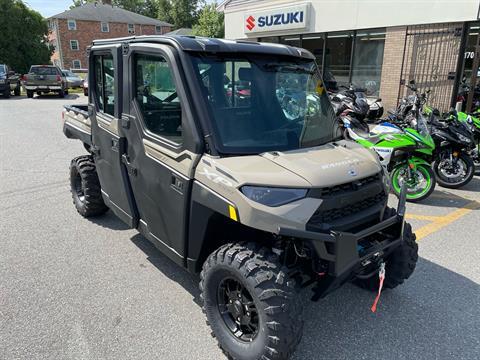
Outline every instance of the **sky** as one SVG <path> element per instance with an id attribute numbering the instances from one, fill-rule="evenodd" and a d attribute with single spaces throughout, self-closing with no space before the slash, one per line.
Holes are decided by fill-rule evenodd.
<path id="1" fill-rule="evenodd" d="M 25 0 L 23 1 L 33 9 L 41 13 L 45 17 L 49 17 L 57 14 L 69 9 L 73 2 L 72 0 Z M 210 3 L 214 0 L 206 0 Z"/>

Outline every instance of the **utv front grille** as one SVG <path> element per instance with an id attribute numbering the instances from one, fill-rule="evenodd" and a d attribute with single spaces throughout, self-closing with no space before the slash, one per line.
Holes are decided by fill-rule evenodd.
<path id="1" fill-rule="evenodd" d="M 353 215 L 362 211 L 373 207 L 379 204 L 383 204 L 388 196 L 384 193 L 381 193 L 365 199 L 352 205 L 347 206 L 324 211 L 321 210 L 321 207 L 316 211 L 308 223 L 316 224 L 331 223 L 336 220 Z"/>
<path id="2" fill-rule="evenodd" d="M 316 189 L 311 192 L 310 196 L 322 199 L 322 203 L 309 220 L 307 224 L 307 230 L 314 231 L 327 232 L 331 230 L 337 230 L 346 231 L 372 222 L 378 220 L 387 202 L 388 196 L 384 188 L 380 174 L 372 176 L 345 184 L 327 188 Z"/>

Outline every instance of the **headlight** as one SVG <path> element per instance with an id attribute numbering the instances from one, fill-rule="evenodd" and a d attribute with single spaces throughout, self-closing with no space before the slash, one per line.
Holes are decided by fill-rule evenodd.
<path id="1" fill-rule="evenodd" d="M 5 80 L 4 79 L 0 79 L 0 84 L 6 83 L 5 82 Z"/>
<path id="2" fill-rule="evenodd" d="M 461 140 L 463 142 L 468 143 L 472 142 L 470 141 L 472 140 L 467 137 L 461 134 L 457 133 L 457 135 L 460 141 Z"/>
<path id="3" fill-rule="evenodd" d="M 251 200 L 267 206 L 273 207 L 280 206 L 303 198 L 307 195 L 307 190 L 305 189 L 273 188 L 254 186 L 242 186 L 241 191 L 245 196 Z"/>

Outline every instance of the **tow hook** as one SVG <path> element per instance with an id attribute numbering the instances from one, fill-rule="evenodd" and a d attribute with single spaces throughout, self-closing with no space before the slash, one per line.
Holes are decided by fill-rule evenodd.
<path id="1" fill-rule="evenodd" d="M 375 313 L 377 308 L 377 305 L 379 301 L 381 294 L 385 278 L 385 272 L 386 274 L 385 268 L 385 264 L 383 261 L 380 265 L 379 273 L 379 286 L 377 295 L 371 308 L 371 311 Z"/>

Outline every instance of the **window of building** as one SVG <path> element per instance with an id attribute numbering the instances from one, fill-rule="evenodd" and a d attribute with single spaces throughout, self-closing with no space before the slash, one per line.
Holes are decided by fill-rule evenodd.
<path id="1" fill-rule="evenodd" d="M 357 31 L 355 39 L 352 70 L 351 81 L 356 87 L 364 88 L 367 96 L 379 96 L 380 86 L 386 33 L 384 29 L 374 29 L 367 31 Z"/>
<path id="2" fill-rule="evenodd" d="M 153 134 L 172 141 L 177 144 L 182 144 L 182 109 L 176 88 L 171 66 L 163 56 L 156 56 L 137 54 L 134 58 L 135 77 L 134 90 L 142 115 L 146 129 Z"/>
<path id="3" fill-rule="evenodd" d="M 155 30 L 156 34 L 163 34 L 163 27 L 158 25 L 156 27 L 155 25 Z"/>
<path id="4" fill-rule="evenodd" d="M 264 37 L 257 39 L 260 41 L 258 42 L 275 43 L 279 43 L 279 37 L 277 36 L 272 36 L 270 37 Z"/>
<path id="5" fill-rule="evenodd" d="M 109 23 L 107 22 L 101 22 L 101 31 L 104 32 L 109 32 Z"/>
<path id="6" fill-rule="evenodd" d="M 300 35 L 296 35 L 298 36 L 284 36 L 279 38 L 279 43 L 282 44 L 297 47 L 301 47 L 301 39 Z"/>
<path id="7" fill-rule="evenodd" d="M 74 19 L 71 19 L 67 20 L 68 31 L 69 30 L 75 30 L 77 29 L 76 25 L 76 21 Z"/>
<path id="8" fill-rule="evenodd" d="M 324 48 L 325 42 L 323 34 L 309 34 L 302 36 L 302 42 L 301 47 L 302 47 L 308 50 L 315 56 L 317 64 L 322 71 L 323 67 Z M 328 84 L 326 84 L 328 89 Z"/>
<path id="9" fill-rule="evenodd" d="M 72 67 L 75 69 L 81 69 L 81 61 L 79 60 L 73 60 L 72 63 Z"/>
<path id="10" fill-rule="evenodd" d="M 94 97 L 98 107 L 98 110 L 107 114 L 114 116 L 115 92 L 115 75 L 113 57 L 110 55 L 95 55 L 94 60 L 94 72 L 95 76 Z"/>
<path id="11" fill-rule="evenodd" d="M 79 50 L 79 45 L 78 40 L 70 40 L 70 49 L 73 50 Z"/>
<path id="12" fill-rule="evenodd" d="M 328 33 L 326 41 L 325 67 L 324 76 L 332 85 L 330 86 L 349 85 L 350 79 L 350 70 L 353 40 L 353 32 L 340 32 L 336 33 Z"/>
<path id="13" fill-rule="evenodd" d="M 128 24 L 128 33 L 131 34 L 135 34 L 135 25 L 133 24 Z"/>

